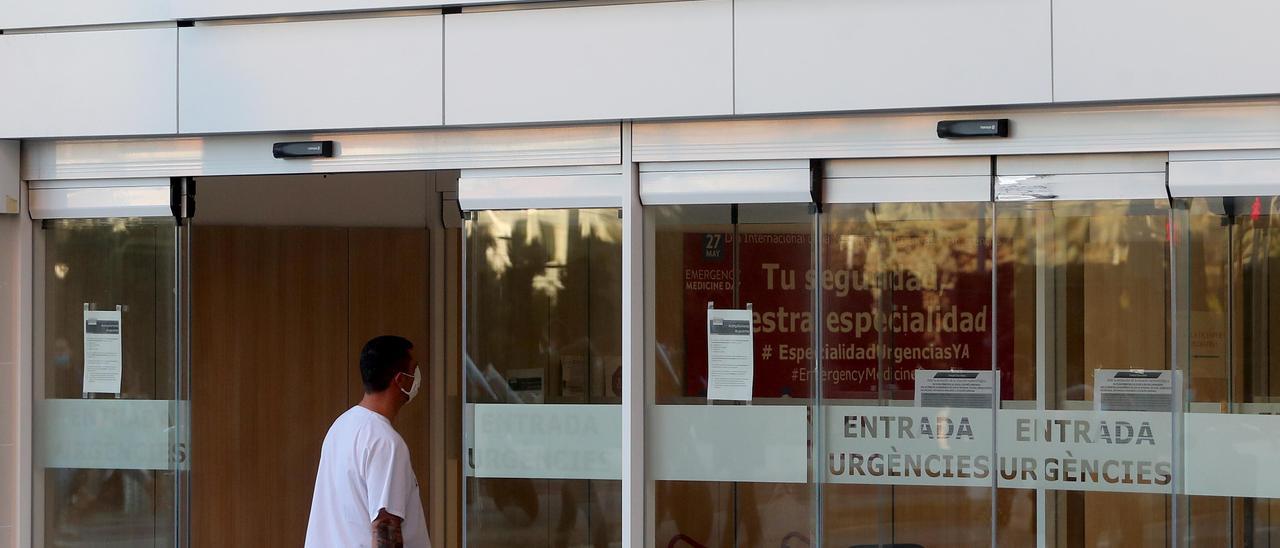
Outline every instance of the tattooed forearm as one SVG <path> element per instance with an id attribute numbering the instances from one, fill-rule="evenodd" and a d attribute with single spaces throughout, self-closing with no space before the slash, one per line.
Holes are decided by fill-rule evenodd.
<path id="1" fill-rule="evenodd" d="M 401 529 L 402 519 L 383 510 L 381 510 L 378 516 L 372 523 L 373 542 L 372 545 L 375 548 L 403 548 L 404 544 Z"/>

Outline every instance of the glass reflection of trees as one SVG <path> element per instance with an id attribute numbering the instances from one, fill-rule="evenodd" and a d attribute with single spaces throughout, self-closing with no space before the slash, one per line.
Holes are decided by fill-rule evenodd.
<path id="1" fill-rule="evenodd" d="M 466 341 L 464 358 L 468 403 L 538 404 L 543 403 L 618 403 L 621 360 L 621 221 L 615 209 L 560 210 L 478 211 L 465 227 L 466 265 Z M 571 479 L 470 478 L 467 487 L 467 545 L 472 547 L 501 546 L 608 546 L 621 540 L 621 482 Z"/>

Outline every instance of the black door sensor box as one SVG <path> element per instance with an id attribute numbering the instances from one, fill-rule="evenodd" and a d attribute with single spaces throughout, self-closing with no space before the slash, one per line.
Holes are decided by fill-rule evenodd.
<path id="1" fill-rule="evenodd" d="M 939 121 L 937 127 L 937 134 L 939 138 L 993 137 L 1007 137 L 1009 130 L 1009 119 L 988 119 L 986 120 L 961 120 Z"/>
<path id="2" fill-rule="evenodd" d="M 273 146 L 273 157 L 279 158 L 333 157 L 334 147 L 334 141 L 309 141 L 307 142 L 287 142 L 275 143 Z"/>

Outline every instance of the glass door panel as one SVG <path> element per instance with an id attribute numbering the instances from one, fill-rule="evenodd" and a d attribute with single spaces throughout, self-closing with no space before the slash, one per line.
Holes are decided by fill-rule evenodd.
<path id="1" fill-rule="evenodd" d="M 36 545 L 50 546 L 183 546 L 185 531 L 186 407 L 180 330 L 181 258 L 186 232 L 171 219 L 114 218 L 46 220 L 36 240 L 37 295 L 33 482 Z"/>
<path id="2" fill-rule="evenodd" d="M 992 499 L 995 473 L 991 450 L 994 391 L 999 385 L 1012 395 L 1013 376 L 997 380 L 993 372 L 993 333 L 997 317 L 992 310 L 992 206 L 988 203 L 884 203 L 880 204 L 828 204 L 823 214 L 821 288 L 823 327 L 821 411 L 825 425 L 826 478 L 822 486 L 823 545 L 828 546 L 904 546 L 953 547 L 990 545 L 992 537 Z M 943 382 L 964 383 L 964 388 L 941 389 Z"/>
<path id="3" fill-rule="evenodd" d="M 1178 382 L 1169 372 L 1172 321 L 1169 234 L 1171 217 L 1167 199 L 1128 200 L 1000 202 L 996 206 L 997 285 L 997 309 L 1006 319 L 1000 321 L 998 364 L 1002 378 L 1012 376 L 1012 391 L 1002 391 L 997 442 L 1002 501 L 1011 496 L 1019 502 L 997 506 L 1001 546 L 1032 541 L 1052 546 L 1167 546 L 1171 541 L 1174 446 L 1172 389 L 1151 388 L 1161 382 Z M 1140 398 L 1136 385 L 1152 389 Z"/>
<path id="4" fill-rule="evenodd" d="M 1176 201 L 1179 267 L 1177 271 L 1187 289 L 1176 303 L 1188 320 L 1180 334 L 1186 383 L 1184 420 L 1186 463 L 1184 476 L 1186 525 L 1183 531 L 1188 546 L 1270 546 L 1280 542 L 1280 476 L 1274 464 L 1280 457 L 1275 441 L 1280 434 L 1280 372 L 1280 353 L 1271 352 L 1272 343 L 1280 340 L 1280 301 L 1270 297 L 1280 291 L 1280 239 L 1275 235 L 1280 222 L 1280 198 L 1273 196 L 1244 196 L 1238 197 L 1181 199 Z"/>
<path id="5" fill-rule="evenodd" d="M 621 258 L 622 226 L 617 209 L 474 211 L 465 227 L 465 331 L 466 425 L 465 544 L 470 547 L 614 547 L 621 541 Z"/>
<path id="6" fill-rule="evenodd" d="M 646 472 L 655 480 L 651 519 L 655 545 L 676 547 L 807 546 L 814 542 L 816 490 L 812 481 L 810 414 L 813 399 L 815 316 L 815 216 L 808 204 L 647 206 L 646 229 L 652 245 L 653 309 L 647 406 Z M 722 328 L 736 322 L 742 327 L 735 340 Z"/>

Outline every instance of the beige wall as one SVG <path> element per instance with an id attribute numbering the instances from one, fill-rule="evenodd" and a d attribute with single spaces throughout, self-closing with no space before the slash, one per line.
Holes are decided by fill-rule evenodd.
<path id="1" fill-rule="evenodd" d="M 19 339 L 19 301 L 18 286 L 20 258 L 20 233 L 22 218 L 17 215 L 0 215 L 0 548 L 17 546 L 16 526 L 19 509 L 19 461 L 17 447 L 19 427 L 20 399 L 18 367 L 19 355 L 17 343 Z"/>

